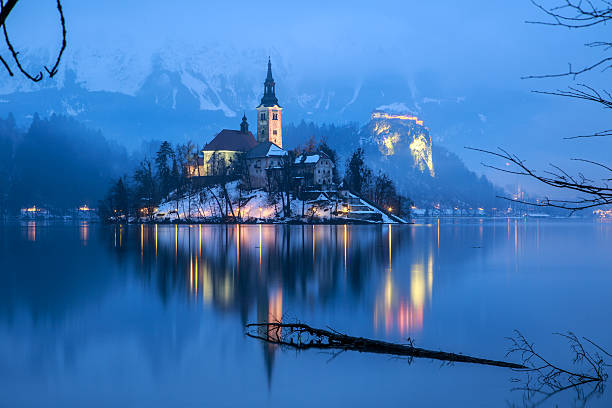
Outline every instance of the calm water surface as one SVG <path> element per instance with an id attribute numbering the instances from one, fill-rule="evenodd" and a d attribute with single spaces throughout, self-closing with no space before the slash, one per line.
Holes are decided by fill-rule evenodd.
<path id="1" fill-rule="evenodd" d="M 524 404 L 521 392 L 511 392 L 513 372 L 506 369 L 462 364 L 447 366 L 427 360 L 404 361 L 377 355 L 345 353 L 330 361 L 329 353 L 283 351 L 244 336 L 244 326 L 248 322 L 298 319 L 316 326 L 327 326 L 356 335 L 403 342 L 409 337 L 419 346 L 504 360 L 509 337 L 518 328 L 552 359 L 569 364 L 568 347 L 551 333 L 572 330 L 612 349 L 612 224 L 588 221 L 473 220 L 402 226 L 142 226 L 62 225 L 34 223 L 0 225 L 0 407 L 100 407 L 117 406 L 176 407 L 289 406 L 353 406 L 492 407 Z M 587 406 L 612 406 L 611 390 L 592 399 Z M 553 401 L 561 406 L 575 406 L 575 394 L 570 392 Z"/>

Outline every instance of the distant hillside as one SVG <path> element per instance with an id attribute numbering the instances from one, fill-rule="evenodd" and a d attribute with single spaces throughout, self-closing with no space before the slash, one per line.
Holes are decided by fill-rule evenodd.
<path id="1" fill-rule="evenodd" d="M 359 127 L 356 123 L 343 126 L 325 125 L 303 122 L 298 125 L 287 126 L 284 132 L 288 148 L 293 148 L 313 137 L 325 141 L 338 152 L 340 159 L 339 165 L 343 166 L 346 159 L 357 147 L 362 147 L 366 153 L 367 164 L 376 172 L 381 171 L 388 174 L 397 184 L 399 191 L 411 198 L 418 207 L 431 207 L 437 204 L 447 207 L 495 207 L 502 204 L 501 200 L 495 197 L 504 195 L 503 189 L 495 186 L 484 176 L 480 176 L 469 170 L 458 156 L 442 146 L 434 144 L 431 139 L 428 128 L 413 114 L 379 111 L 375 111 L 366 125 Z"/>
<path id="2" fill-rule="evenodd" d="M 11 213 L 18 212 L 20 208 L 35 206 L 53 209 L 72 209 L 85 204 L 91 207 L 95 207 L 106 191 L 113 180 L 131 171 L 134 161 L 123 147 L 114 142 L 109 142 L 100 132 L 92 130 L 73 119 L 62 116 L 54 115 L 47 119 L 42 119 L 35 115 L 29 128 L 25 131 L 17 127 L 13 116 L 8 115 L 7 119 L 0 119 L 0 214 L 7 210 Z"/>

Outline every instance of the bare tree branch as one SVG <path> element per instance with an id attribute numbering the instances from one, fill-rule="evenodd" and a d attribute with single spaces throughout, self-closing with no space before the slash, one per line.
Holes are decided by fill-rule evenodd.
<path id="1" fill-rule="evenodd" d="M 567 200 L 553 199 L 546 197 L 541 201 L 536 203 L 514 200 L 510 201 L 541 207 L 551 207 L 574 211 L 587 209 L 599 206 L 612 204 L 612 188 L 604 181 L 610 181 L 606 177 L 601 184 L 597 184 L 583 175 L 572 176 L 558 166 L 551 164 L 553 171 L 546 171 L 541 174 L 534 169 L 528 166 L 526 162 L 517 156 L 499 148 L 497 152 L 477 148 L 467 147 L 465 148 L 505 160 L 506 166 L 514 165 L 513 169 L 508 169 L 483 163 L 485 167 L 506 173 L 523 176 L 530 177 L 544 184 L 557 189 L 575 192 L 584 195 L 574 200 Z M 604 164 L 586 159 L 572 159 L 572 160 L 591 164 L 602 168 L 612 173 L 612 168 Z"/>
<path id="2" fill-rule="evenodd" d="M 18 0 L 7 0 L 6 5 L 0 7 L 0 25 L 3 25 L 6 19 L 16 4 Z"/>
<path id="3" fill-rule="evenodd" d="M 560 5 L 550 8 L 544 7 L 541 3 L 531 0 L 533 4 L 552 19 L 552 21 L 527 21 L 527 23 L 562 27 L 569 28 L 585 28 L 594 26 L 600 24 L 605 24 L 608 20 L 612 19 L 612 12 L 611 3 L 605 0 L 596 1 L 568 0 L 562 1 Z M 595 6 L 596 2 L 600 6 Z"/>
<path id="4" fill-rule="evenodd" d="M 587 338 L 582 338 L 597 349 L 596 351 L 588 350 L 577 336 L 573 332 L 555 334 L 567 340 L 574 356 L 572 361 L 574 365 L 580 366 L 578 372 L 573 369 L 564 368 L 545 357 L 535 349 L 535 345 L 527 340 L 519 331 L 515 330 L 514 337 L 509 338 L 511 345 L 507 355 L 518 355 L 527 368 L 519 371 L 525 375 L 522 379 L 517 378 L 512 381 L 520 385 L 512 390 L 524 391 L 526 401 L 532 401 L 537 396 L 543 397 L 529 405 L 534 407 L 540 405 L 553 396 L 561 392 L 572 389 L 576 391 L 577 399 L 585 402 L 592 396 L 603 391 L 605 382 L 609 379 L 606 370 L 607 365 L 598 351 L 610 356 L 608 352 Z M 586 393 L 589 389 L 591 386 L 590 392 Z"/>
<path id="5" fill-rule="evenodd" d="M 6 19 L 12 11 L 18 0 L 7 0 L 6 6 L 3 0 L 0 0 L 0 26 L 2 26 L 3 32 L 7 46 L 12 55 L 13 59 L 19 70 L 25 77 L 34 82 L 38 82 L 42 80 L 44 76 L 41 70 L 35 75 L 29 73 L 23 66 L 19 58 L 19 52 L 16 51 L 10 40 L 6 25 Z M 65 20 L 62 7 L 60 0 L 56 0 L 56 6 L 59 14 L 62 31 L 62 43 L 53 67 L 50 69 L 46 66 L 43 67 L 51 78 L 57 74 L 57 69 L 60 63 L 67 44 L 66 38 L 67 34 L 66 29 Z M 11 77 L 13 73 L 5 60 L 0 56 L 0 60 Z"/>

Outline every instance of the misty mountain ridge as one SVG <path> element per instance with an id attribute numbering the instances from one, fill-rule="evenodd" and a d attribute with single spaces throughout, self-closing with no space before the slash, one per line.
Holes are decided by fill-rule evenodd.
<path id="1" fill-rule="evenodd" d="M 222 128 L 237 128 L 243 112 L 255 124 L 255 110 L 262 93 L 266 66 L 264 53 L 244 50 L 239 55 L 203 50 L 200 54 L 182 55 L 170 49 L 154 55 L 148 62 L 137 56 L 129 56 L 119 53 L 109 55 L 76 53 L 64 62 L 64 67 L 54 79 L 35 84 L 19 78 L 0 84 L 0 116 L 12 112 L 20 125 L 27 126 L 34 111 L 46 118 L 54 113 L 71 116 L 103 131 L 107 137 L 121 142 L 132 149 L 139 147 L 142 141 L 152 139 L 180 142 L 190 139 L 204 145 Z M 473 112 L 467 113 L 463 97 L 434 98 L 418 96 L 414 83 L 399 75 L 381 75 L 374 73 L 357 78 L 339 77 L 322 80 L 313 77 L 299 78 L 281 56 L 272 56 L 279 101 L 284 108 L 284 121 L 296 123 L 302 120 L 342 124 L 353 122 L 364 123 L 374 108 L 402 107 L 418 113 L 437 129 L 435 136 L 438 140 L 450 140 L 466 128 L 473 132 L 481 132 L 482 118 Z"/>

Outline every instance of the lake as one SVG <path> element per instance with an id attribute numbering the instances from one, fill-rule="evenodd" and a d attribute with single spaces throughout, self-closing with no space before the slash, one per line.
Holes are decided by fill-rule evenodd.
<path id="1" fill-rule="evenodd" d="M 411 360 L 348 351 L 335 356 L 324 352 L 287 350 L 244 336 L 244 324 L 272 320 L 301 321 L 320 328 L 329 327 L 352 335 L 405 343 L 409 337 L 416 346 L 516 362 L 518 357 L 505 357 L 513 330 L 518 329 L 548 358 L 571 368 L 571 354 L 565 341 L 552 333 L 572 331 L 612 350 L 612 250 L 612 224 L 592 220 L 468 220 L 427 221 L 412 225 L 289 226 L 285 225 L 150 225 L 108 226 L 88 223 L 62 224 L 31 222 L 0 225 L 0 407 L 106 407 L 110 406 L 189 407 L 279 406 L 298 407 L 450 406 L 493 407 L 525 404 L 522 391 L 512 391 L 519 373 L 503 368 L 417 359 Z M 580 406 L 572 389 L 553 397 L 542 405 Z M 612 405 L 612 391 L 594 395 L 586 406 L 605 407 Z"/>

